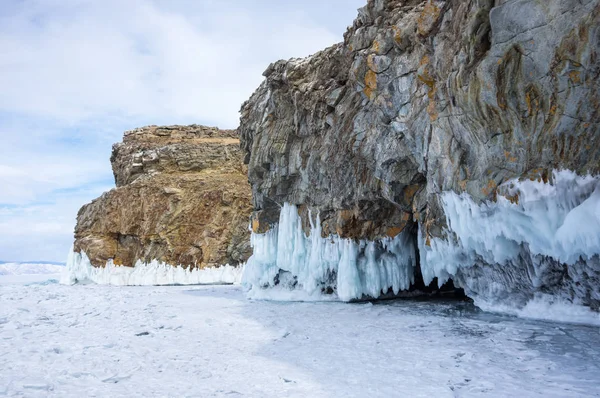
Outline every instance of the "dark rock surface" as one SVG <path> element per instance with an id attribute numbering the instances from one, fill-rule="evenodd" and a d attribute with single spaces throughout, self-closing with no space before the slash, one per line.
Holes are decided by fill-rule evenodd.
<path id="1" fill-rule="evenodd" d="M 377 239 L 398 234 L 406 228 L 419 229 L 426 246 L 433 239 L 446 239 L 448 228 L 439 194 L 448 191 L 468 194 L 477 202 L 497 200 L 499 185 L 513 178 L 529 178 L 547 182 L 555 169 L 569 169 L 581 175 L 600 173 L 600 0 L 565 0 L 547 1 L 525 0 L 369 0 L 345 35 L 345 41 L 307 58 L 275 62 L 263 73 L 266 79 L 242 108 L 240 132 L 254 198 L 253 230 L 262 234 L 276 221 L 283 202 L 298 205 L 306 230 L 308 209 L 321 216 L 324 237 L 331 234 L 358 239 Z M 477 275 L 485 273 L 474 268 L 467 273 Z"/>

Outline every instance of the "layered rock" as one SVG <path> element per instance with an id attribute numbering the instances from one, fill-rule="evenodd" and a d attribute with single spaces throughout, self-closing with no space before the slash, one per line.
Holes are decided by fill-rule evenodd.
<path id="1" fill-rule="evenodd" d="M 553 250 L 534 252 L 527 241 L 514 241 L 516 257 L 500 260 L 473 249 L 453 230 L 443 198 L 446 191 L 466 195 L 476 204 L 494 203 L 504 195 L 519 207 L 518 190 L 509 195 L 506 181 L 532 179 L 549 186 L 553 183 L 553 170 L 569 169 L 581 176 L 600 173 L 600 0 L 559 0 L 545 3 L 533 0 L 370 0 L 340 43 L 310 57 L 272 63 L 264 73 L 265 81 L 242 107 L 240 131 L 254 197 L 253 231 L 264 234 L 277 221 L 283 203 L 297 204 L 306 234 L 310 232 L 309 212 L 320 217 L 323 237 L 331 235 L 358 240 L 379 240 L 394 237 L 405 231 L 419 241 L 419 253 L 435 250 L 434 240 L 458 248 L 451 267 L 442 267 L 443 273 L 430 272 L 426 279 L 455 277 L 475 297 L 498 281 L 506 287 L 501 296 L 518 290 L 525 301 L 540 292 L 555 293 L 584 305 L 599 305 L 597 248 L 581 254 L 581 259 L 570 263 L 552 256 Z M 581 290 L 576 275 L 577 261 L 587 264 L 590 284 Z M 569 202 L 571 211 L 588 199 L 597 187 L 595 182 L 588 191 Z M 443 262 L 443 256 L 429 256 Z"/>
<path id="2" fill-rule="evenodd" d="M 214 267 L 226 264 L 235 265 L 245 261 L 252 251 L 249 244 L 248 219 L 251 209 L 250 190 L 236 132 L 195 125 L 187 126 L 146 127 L 125 132 L 123 142 L 114 145 L 111 158 L 116 187 L 91 203 L 82 207 L 78 214 L 75 232 L 74 252 L 85 252 L 93 266 L 102 267 L 109 261 L 116 265 L 134 266 L 139 259 L 143 264 L 155 260 L 168 264 L 196 268 Z"/>

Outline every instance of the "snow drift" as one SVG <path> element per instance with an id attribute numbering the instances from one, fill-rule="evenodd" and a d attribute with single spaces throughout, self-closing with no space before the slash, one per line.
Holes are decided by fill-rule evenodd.
<path id="1" fill-rule="evenodd" d="M 108 261 L 105 267 L 96 267 L 92 266 L 87 255 L 83 252 L 79 253 L 71 251 L 69 255 L 66 267 L 61 279 L 61 284 L 91 283 L 122 286 L 144 286 L 177 285 L 220 284 L 227 284 L 240 283 L 242 268 L 228 265 L 216 268 L 209 268 L 188 270 L 181 267 L 175 267 L 159 261 L 153 261 L 147 264 L 138 261 L 134 267 L 117 266 L 112 261 Z"/>

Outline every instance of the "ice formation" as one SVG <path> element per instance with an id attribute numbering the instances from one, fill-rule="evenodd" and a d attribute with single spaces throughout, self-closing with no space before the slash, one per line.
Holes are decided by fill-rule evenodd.
<path id="1" fill-rule="evenodd" d="M 67 264 L 61 279 L 61 284 L 91 283 L 122 286 L 183 285 L 214 284 L 228 284 L 239 283 L 241 279 L 242 267 L 235 267 L 228 265 L 216 268 L 194 269 L 190 271 L 181 267 L 175 267 L 155 260 L 148 264 L 138 261 L 134 267 L 115 266 L 112 261 L 108 261 L 105 267 L 96 267 L 92 266 L 87 255 L 83 252 L 77 253 L 71 250 L 68 258 Z"/>
<path id="2" fill-rule="evenodd" d="M 598 258 L 600 251 L 600 177 L 581 177 L 570 171 L 553 172 L 552 182 L 510 180 L 498 188 L 513 200 L 500 195 L 496 202 L 475 203 L 469 195 L 450 192 L 442 194 L 442 202 L 448 224 L 448 240 L 431 239 L 429 246 L 424 243 L 423 234 L 419 232 L 419 244 L 421 269 L 426 285 L 437 276 L 440 284 L 451 278 L 465 289 L 466 294 L 475 299 L 476 304 L 489 309 L 503 307 L 524 308 L 541 293 L 549 293 L 557 299 L 577 304 L 592 305 L 600 300 L 600 262 Z"/>
<path id="3" fill-rule="evenodd" d="M 310 232 L 308 236 L 304 233 L 296 206 L 285 203 L 281 210 L 279 224 L 264 234 L 252 234 L 251 243 L 254 249 L 254 254 L 247 262 L 242 279 L 242 284 L 248 288 L 250 297 L 266 298 L 264 288 L 275 288 L 279 293 L 277 297 L 282 298 L 281 291 L 303 290 L 308 297 L 320 297 L 322 292 L 330 288 L 336 292 L 340 300 L 347 301 L 365 296 L 378 297 L 390 290 L 396 294 L 402 290 L 407 290 L 414 281 L 414 273 L 416 265 L 416 253 L 411 235 L 405 231 L 394 238 L 388 238 L 377 241 L 356 241 L 333 235 L 323 239 L 320 221 L 318 214 L 314 223 L 309 212 Z"/>

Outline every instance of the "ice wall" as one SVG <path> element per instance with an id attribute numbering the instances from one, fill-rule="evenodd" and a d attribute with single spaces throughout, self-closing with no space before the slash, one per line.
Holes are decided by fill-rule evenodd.
<path id="1" fill-rule="evenodd" d="M 512 308 L 520 310 L 533 300 L 558 301 L 596 307 L 600 299 L 600 263 L 598 259 L 600 252 L 600 178 L 589 176 L 581 177 L 570 171 L 554 172 L 551 182 L 531 181 L 510 181 L 499 187 L 499 191 L 511 199 L 499 195 L 496 202 L 475 203 L 467 194 L 442 193 L 442 202 L 449 229 L 447 240 L 431 239 L 429 245 L 424 243 L 423 234 L 419 232 L 419 245 L 422 275 L 426 284 L 437 277 L 440 284 L 451 278 L 465 289 L 467 295 L 483 308 Z"/>
<path id="2" fill-rule="evenodd" d="M 414 281 L 416 262 L 415 246 L 409 233 L 404 232 L 393 238 L 388 238 L 378 241 L 354 241 L 333 235 L 323 239 L 319 215 L 313 223 L 313 217 L 309 214 L 311 225 L 308 237 L 303 231 L 302 224 L 295 205 L 284 204 L 280 214 L 279 224 L 264 234 L 252 234 L 251 241 L 255 254 L 247 261 L 241 283 L 246 286 L 251 296 L 264 298 L 266 288 L 276 288 L 279 292 L 284 291 L 302 290 L 309 296 L 314 297 L 329 289 L 333 290 L 341 300 L 347 301 L 365 296 L 378 297 L 390 290 L 395 294 L 402 290 L 407 290 Z"/>
<path id="3" fill-rule="evenodd" d="M 91 283 L 122 286 L 143 286 L 176 285 L 221 284 L 228 284 L 239 283 L 241 279 L 242 267 L 235 267 L 227 265 L 221 267 L 187 270 L 181 267 L 176 267 L 156 261 L 146 264 L 138 261 L 134 267 L 115 266 L 112 261 L 107 262 L 106 267 L 96 267 L 92 266 L 85 252 L 79 253 L 71 251 L 68 257 L 67 264 L 61 279 L 61 284 Z"/>

